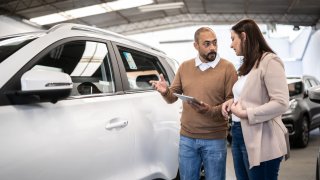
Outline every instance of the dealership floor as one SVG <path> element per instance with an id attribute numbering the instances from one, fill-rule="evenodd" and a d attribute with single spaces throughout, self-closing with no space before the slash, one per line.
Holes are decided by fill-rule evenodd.
<path id="1" fill-rule="evenodd" d="M 320 145 L 320 133 L 319 129 L 316 129 L 310 132 L 310 140 L 309 145 L 305 148 L 291 148 L 291 156 L 289 160 L 281 163 L 280 171 L 279 180 L 314 180 L 316 171 L 316 161 L 317 155 L 319 151 Z M 236 180 L 233 167 L 232 156 L 230 146 L 228 146 L 227 169 L 227 180 Z"/>

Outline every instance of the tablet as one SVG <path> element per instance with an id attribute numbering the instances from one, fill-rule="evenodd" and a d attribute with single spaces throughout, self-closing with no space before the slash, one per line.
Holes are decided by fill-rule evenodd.
<path id="1" fill-rule="evenodd" d="M 200 101 L 199 102 L 196 98 L 189 96 L 183 95 L 175 93 L 173 93 L 173 94 L 183 101 L 187 102 L 190 101 L 193 103 L 200 104 L 201 104 Z"/>

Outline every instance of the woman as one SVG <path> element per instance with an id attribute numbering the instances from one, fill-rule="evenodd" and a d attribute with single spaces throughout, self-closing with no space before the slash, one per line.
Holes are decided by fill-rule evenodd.
<path id="1" fill-rule="evenodd" d="M 287 147 L 284 134 L 287 130 L 281 120 L 281 115 L 287 110 L 289 103 L 289 95 L 283 63 L 267 44 L 257 24 L 252 19 L 245 19 L 234 25 L 231 30 L 231 36 L 232 42 L 231 46 L 235 51 L 237 56 L 243 56 L 243 61 L 238 71 L 239 78 L 233 87 L 234 99 L 224 102 L 222 108 L 222 114 L 227 118 L 231 109 L 233 124 L 231 131 L 233 136 L 232 146 L 232 150 L 235 172 L 238 180 L 246 179 L 255 180 L 261 180 L 266 179 L 270 180 L 277 179 L 280 165 L 283 156 L 287 154 Z"/>

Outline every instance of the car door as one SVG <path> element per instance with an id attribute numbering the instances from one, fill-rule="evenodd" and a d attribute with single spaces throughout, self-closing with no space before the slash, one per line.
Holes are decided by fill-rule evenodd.
<path id="1" fill-rule="evenodd" d="M 114 55 L 110 53 L 110 48 L 107 43 L 96 40 L 66 39 L 50 46 L 32 60 L 20 70 L 0 92 L 20 90 L 20 78 L 23 73 L 31 69 L 55 71 L 61 71 L 70 75 L 73 82 L 73 87 L 70 97 L 56 103 L 46 102 L 33 103 L 26 101 L 21 101 L 11 97 L 7 102 L 0 102 L 0 179 L 12 180 L 21 179 L 27 180 L 74 179 L 80 180 L 97 179 L 130 179 L 134 176 L 133 165 L 134 159 L 130 152 L 134 145 L 134 137 L 133 132 L 134 128 L 133 115 L 130 102 L 123 93 L 117 64 L 113 61 Z"/>
<path id="2" fill-rule="evenodd" d="M 320 126 L 320 104 L 313 102 L 308 98 L 305 98 L 309 108 L 311 124 L 310 123 L 311 129 L 312 129 Z M 307 89 L 307 90 L 311 87 L 313 87 L 319 85 L 319 81 L 314 78 L 315 77 L 308 76 L 305 78 L 305 82 Z"/>
<path id="3" fill-rule="evenodd" d="M 181 102 L 177 102 L 173 104 L 167 104 L 160 94 L 152 88 L 149 82 L 151 80 L 157 80 L 162 73 L 169 86 L 173 78 L 174 74 L 170 66 L 155 55 L 143 50 L 122 44 L 115 43 L 114 48 L 116 52 L 120 68 L 124 78 L 123 84 L 126 93 L 132 104 L 134 127 L 135 145 L 132 151 L 135 158 L 134 165 L 136 171 L 136 175 L 135 179 L 152 179 L 156 178 L 171 179 L 176 176 L 178 167 L 178 154 L 180 119 L 179 109 L 181 106 Z"/>

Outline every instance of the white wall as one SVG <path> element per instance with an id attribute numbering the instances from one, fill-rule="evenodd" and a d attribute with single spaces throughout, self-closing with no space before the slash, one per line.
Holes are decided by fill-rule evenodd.
<path id="1" fill-rule="evenodd" d="M 218 41 L 218 52 L 220 56 L 231 61 L 236 65 L 239 65 L 240 58 L 235 55 L 234 51 L 230 47 L 231 41 L 229 28 L 230 30 L 231 26 L 214 26 L 202 25 L 204 26 L 199 26 L 185 27 L 176 29 L 160 31 L 134 35 L 130 35 L 131 38 L 135 39 L 140 41 L 151 45 L 157 47 L 165 52 L 171 57 L 181 62 L 193 58 L 197 55 L 197 52 L 193 45 L 194 35 L 195 31 L 199 28 L 205 26 L 212 28 L 216 33 Z M 191 42 L 177 43 L 159 43 L 162 42 L 171 41 L 174 40 L 187 40 Z"/>
<path id="2" fill-rule="evenodd" d="M 37 28 L 26 23 L 21 22 L 5 16 L 0 16 L 0 36 L 2 36 L 19 33 L 34 31 L 39 30 L 39 28 Z"/>
<path id="3" fill-rule="evenodd" d="M 291 56 L 297 60 L 302 60 L 303 52 L 304 54 L 304 49 L 306 48 L 312 29 L 310 26 L 309 28 L 305 28 L 297 37 L 291 44 L 290 48 L 290 52 Z"/>
<path id="4" fill-rule="evenodd" d="M 320 30 L 316 30 L 312 35 L 307 48 L 304 56 L 302 62 L 302 69 L 304 74 L 311 75 L 315 76 L 319 81 L 320 79 Z"/>
<path id="5" fill-rule="evenodd" d="M 165 52 L 171 57 L 181 62 L 185 60 L 190 59 L 196 56 L 197 52 L 193 46 L 194 33 L 198 28 L 203 26 L 194 26 L 190 27 L 186 27 L 172 30 L 167 30 L 142 34 L 133 35 L 129 36 L 134 39 L 138 40 L 151 45 L 157 47 Z M 269 37 L 266 25 L 260 25 L 261 31 L 265 34 L 264 36 L 269 44 L 272 48 L 279 56 L 285 63 L 286 69 L 290 69 L 288 71 L 288 75 L 301 75 L 301 63 L 291 63 L 293 62 L 286 63 L 287 60 L 292 60 L 289 37 L 281 38 L 277 38 Z M 230 32 L 231 25 L 219 25 L 215 26 L 207 26 L 213 29 L 216 33 L 218 40 L 218 53 L 224 58 L 228 59 L 234 64 L 237 69 L 240 65 L 241 57 L 236 56 L 234 50 L 230 48 L 231 43 Z M 171 40 L 189 40 L 192 42 L 182 43 L 162 44 L 158 42 L 169 41 Z"/>

